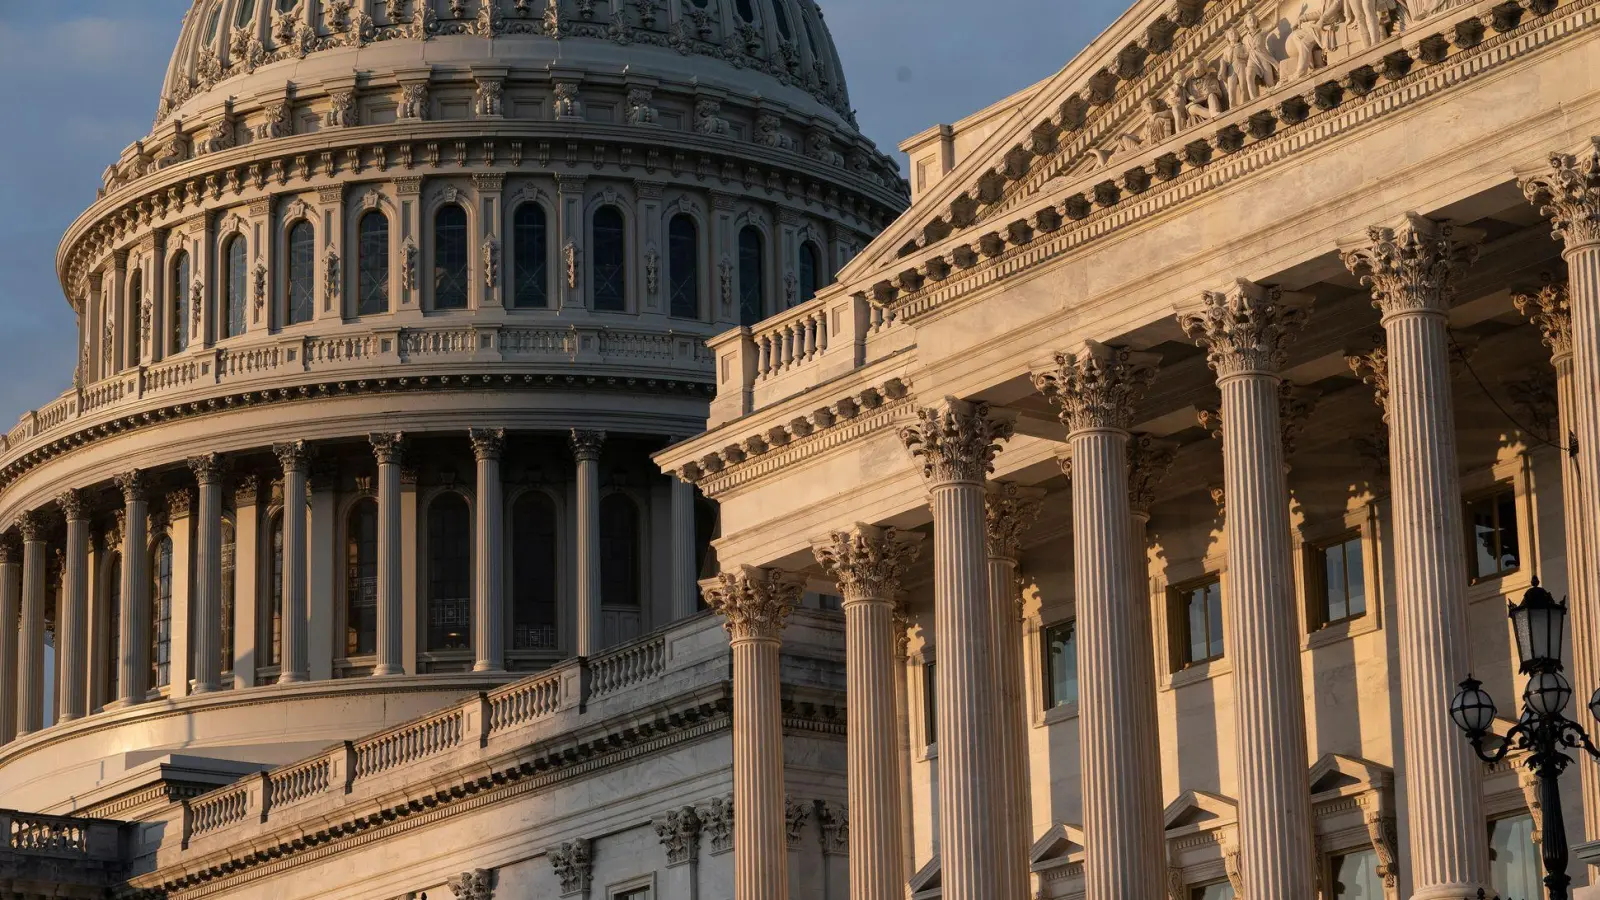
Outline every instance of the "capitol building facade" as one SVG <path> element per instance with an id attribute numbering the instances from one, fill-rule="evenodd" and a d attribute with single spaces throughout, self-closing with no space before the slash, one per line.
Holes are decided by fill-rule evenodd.
<path id="1" fill-rule="evenodd" d="M 1541 897 L 1547 804 L 1519 753 L 1485 764 L 1450 721 L 1457 683 L 1474 676 L 1498 703 L 1497 734 L 1516 725 L 1525 686 L 1506 608 L 1540 584 L 1571 605 L 1565 663 L 1575 720 L 1600 683 L 1600 538 L 1600 69 L 1600 0 L 1141 0 L 1054 77 L 904 142 L 909 178 L 860 134 L 821 10 L 806 0 L 197 0 L 184 20 L 151 132 L 125 150 L 62 243 L 57 267 L 81 337 L 74 387 L 0 438 L 0 888 L 5 897 L 544 900 L 1456 900 Z M 1576 898 L 1600 896 L 1600 763 L 1577 758 L 1561 784 Z"/>

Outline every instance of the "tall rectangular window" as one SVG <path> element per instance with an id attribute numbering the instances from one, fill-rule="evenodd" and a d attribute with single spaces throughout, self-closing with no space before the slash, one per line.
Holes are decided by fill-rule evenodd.
<path id="1" fill-rule="evenodd" d="M 1313 546 L 1309 566 L 1313 580 L 1313 591 L 1320 625 L 1330 625 L 1365 616 L 1367 609 L 1365 590 L 1364 557 L 1362 538 L 1359 533 L 1350 533 Z"/>
<path id="2" fill-rule="evenodd" d="M 1078 684 L 1077 655 L 1075 637 L 1075 621 L 1069 621 L 1046 627 L 1043 632 L 1045 705 L 1046 710 L 1078 702 Z"/>
<path id="3" fill-rule="evenodd" d="M 1370 848 L 1333 857 L 1330 864 L 1331 885 L 1330 900 L 1383 900 L 1386 896 L 1383 883 L 1377 872 L 1378 860 L 1376 852 Z"/>
<path id="4" fill-rule="evenodd" d="M 1222 881 L 1190 888 L 1189 894 L 1190 900 L 1234 900 L 1235 893 L 1230 882 Z"/>
<path id="5" fill-rule="evenodd" d="M 1525 814 L 1492 820 L 1489 824 L 1490 878 L 1492 889 L 1502 898 L 1534 898 L 1543 896 L 1540 855 L 1533 838 L 1534 831 L 1532 817 Z"/>
<path id="6" fill-rule="evenodd" d="M 1171 620 L 1176 626 L 1177 634 L 1175 642 L 1175 669 L 1180 669 L 1222 658 L 1225 652 L 1223 630 L 1222 601 L 1219 578 L 1213 576 L 1171 590 Z"/>
<path id="7" fill-rule="evenodd" d="M 1469 575 L 1473 583 L 1505 575 L 1518 570 L 1520 563 L 1516 499 L 1514 487 L 1508 483 L 1496 487 L 1492 492 L 1468 499 L 1465 505 L 1465 519 L 1467 531 Z"/>
<path id="8" fill-rule="evenodd" d="M 936 664 L 932 662 L 923 664 L 924 720 L 925 745 L 933 745 L 937 743 L 937 699 Z"/>

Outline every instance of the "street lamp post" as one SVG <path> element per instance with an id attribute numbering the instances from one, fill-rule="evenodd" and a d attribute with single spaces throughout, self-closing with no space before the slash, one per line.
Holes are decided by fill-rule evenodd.
<path id="1" fill-rule="evenodd" d="M 1567 614 L 1567 603 L 1558 601 L 1535 581 L 1520 603 L 1509 607 L 1523 674 L 1530 676 L 1523 697 L 1523 715 L 1502 737 L 1490 731 L 1497 711 L 1493 700 L 1469 674 L 1451 704 L 1451 716 L 1470 741 L 1480 759 L 1495 763 L 1514 750 L 1527 751 L 1526 764 L 1538 778 L 1542 825 L 1541 854 L 1546 874 L 1544 880 L 1549 900 L 1567 900 L 1570 879 L 1567 874 L 1568 850 L 1557 780 L 1572 759 L 1565 751 L 1579 749 L 1598 759 L 1600 752 L 1580 725 L 1562 715 L 1574 692 L 1563 673 L 1560 655 Z M 1591 714 L 1600 719 L 1600 689 L 1588 702 Z"/>

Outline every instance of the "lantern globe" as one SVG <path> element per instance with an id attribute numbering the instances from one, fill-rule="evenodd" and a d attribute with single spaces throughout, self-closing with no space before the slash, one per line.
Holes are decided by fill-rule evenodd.
<path id="1" fill-rule="evenodd" d="M 1450 709 L 1451 715 L 1457 726 L 1469 737 L 1481 735 L 1488 731 L 1495 717 L 1496 709 L 1494 702 L 1488 693 L 1482 690 L 1481 683 L 1470 676 L 1460 684 L 1460 690 L 1453 700 Z"/>
<path id="2" fill-rule="evenodd" d="M 1552 717 L 1559 716 L 1570 702 L 1573 691 L 1570 683 L 1560 671 L 1548 671 L 1537 673 L 1530 677 L 1524 696 L 1525 704 L 1528 710 L 1541 717 Z"/>

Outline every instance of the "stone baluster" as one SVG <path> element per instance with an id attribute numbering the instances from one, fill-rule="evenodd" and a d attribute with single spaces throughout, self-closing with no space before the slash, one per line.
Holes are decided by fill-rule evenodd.
<path id="1" fill-rule="evenodd" d="M 149 691 L 150 661 L 149 633 L 151 629 L 148 568 L 149 505 L 146 490 L 147 479 L 141 470 L 135 469 L 115 476 L 115 483 L 124 498 L 124 523 L 122 544 L 119 625 L 119 684 L 118 704 L 123 706 L 145 702 Z"/>
<path id="2" fill-rule="evenodd" d="M 1456 274 L 1475 256 L 1446 225 L 1411 214 L 1393 227 L 1372 227 L 1364 241 L 1344 247 L 1344 262 L 1371 290 L 1386 330 L 1392 491 L 1402 715 L 1407 726 L 1404 757 L 1412 897 L 1425 900 L 1471 896 L 1486 882 L 1487 849 L 1480 789 L 1481 765 L 1449 719 L 1449 705 L 1458 683 L 1469 671 L 1469 643 L 1466 619 L 1466 567 L 1446 319 Z"/>
<path id="3" fill-rule="evenodd" d="M 848 807 L 854 822 L 849 837 L 850 892 L 855 900 L 902 900 L 904 892 L 899 756 L 895 729 L 885 725 L 895 720 L 895 678 L 903 678 L 903 669 L 897 667 L 894 611 L 905 570 L 916 554 L 921 536 L 857 524 L 851 531 L 836 532 L 812 548 L 819 563 L 838 582 L 845 620 L 847 691 L 847 747 Z"/>
<path id="4" fill-rule="evenodd" d="M 573 429 L 571 433 L 571 445 L 576 463 L 576 492 L 578 549 L 577 556 L 577 625 L 577 656 L 590 657 L 603 649 L 602 618 L 600 532 L 599 460 L 606 432 Z"/>
<path id="5" fill-rule="evenodd" d="M 20 621 L 18 662 L 19 702 L 18 735 L 22 736 L 40 730 L 43 726 L 44 702 L 43 692 L 47 571 L 48 566 L 45 522 L 41 514 L 35 511 L 28 511 L 18 515 L 17 526 L 23 542 L 23 588 Z"/>
<path id="6" fill-rule="evenodd" d="M 1280 291 L 1241 280 L 1226 291 L 1205 293 L 1202 311 L 1179 316 L 1180 326 L 1207 354 L 1221 393 L 1229 596 L 1235 627 L 1227 652 L 1234 666 L 1241 876 L 1248 892 L 1261 897 L 1310 897 L 1315 890 L 1311 868 L 1313 832 L 1307 772 L 1307 751 L 1288 489 L 1279 401 L 1287 347 L 1310 315 L 1302 301 L 1286 299 Z"/>
<path id="7" fill-rule="evenodd" d="M 284 556 L 283 561 L 283 606 L 281 618 L 280 684 L 303 682 L 309 679 L 307 545 L 307 492 L 309 449 L 304 441 L 276 444 L 273 449 L 282 468 L 284 499 L 282 518 Z"/>
<path id="8" fill-rule="evenodd" d="M 195 663 L 192 693 L 204 693 L 218 690 L 220 686 L 222 622 L 221 596 L 222 592 L 222 491 L 225 474 L 225 461 L 219 453 L 207 453 L 188 459 L 188 465 L 196 479 L 198 490 L 198 515 L 194 578 L 194 655 Z"/>
<path id="9" fill-rule="evenodd" d="M 56 499 L 66 521 L 66 545 L 62 589 L 57 601 L 57 655 L 60 678 L 56 685 L 59 720 L 63 722 L 81 718 L 87 713 L 88 641 L 88 605 L 89 503 L 84 491 L 69 488 Z"/>
<path id="10" fill-rule="evenodd" d="M 743 900 L 788 900 L 788 854 L 780 672 L 780 641 L 786 618 L 800 600 L 804 581 L 791 573 L 744 566 L 701 583 L 708 604 L 725 618 L 733 655 L 733 722 L 735 896 Z"/>
<path id="11" fill-rule="evenodd" d="M 1148 631 L 1140 634 L 1140 617 L 1134 610 L 1143 592 L 1131 583 L 1132 527 L 1128 475 L 1129 430 L 1135 407 L 1153 378 L 1155 358 L 1089 341 L 1078 353 L 1056 353 L 1050 363 L 1033 371 L 1034 385 L 1057 405 L 1068 434 L 1072 465 L 1074 595 L 1077 603 L 1076 635 L 1080 664 L 1080 747 L 1084 783 L 1085 875 L 1087 900 L 1158 900 L 1164 889 L 1160 869 L 1149 862 L 1165 858 L 1160 806 L 1150 804 L 1151 794 L 1141 782 L 1152 777 L 1151 770 L 1141 770 L 1138 748 L 1155 745 L 1160 737 L 1149 730 L 1153 720 L 1135 712 L 1145 698 L 1133 696 L 1145 685 L 1133 672 L 1142 656 L 1138 644 L 1148 640 Z"/>
<path id="12" fill-rule="evenodd" d="M 376 579 L 377 650 L 372 676 L 404 675 L 403 649 L 404 617 L 402 604 L 404 552 L 402 545 L 401 469 L 404 457 L 404 437 L 400 432 L 369 433 L 378 470 L 378 544 Z"/>
<path id="13" fill-rule="evenodd" d="M 916 423 L 902 429 L 901 439 L 920 462 L 930 493 L 934 524 L 935 632 L 938 649 L 936 676 L 940 849 L 944 900 L 991 900 L 1004 896 L 1007 869 L 1025 864 L 1002 856 L 1009 848 L 1002 836 L 1004 781 L 994 699 L 997 695 L 994 615 L 988 596 L 984 485 L 1000 442 L 1011 437 L 1011 423 L 991 418 L 987 405 L 947 398 L 940 407 L 919 409 Z"/>
<path id="14" fill-rule="evenodd" d="M 22 587 L 22 550 L 15 535 L 9 533 L 0 536 L 0 744 L 8 744 L 17 737 L 18 708 L 18 634 Z"/>
<path id="15" fill-rule="evenodd" d="M 988 596 L 995 625 L 995 644 L 992 652 L 996 667 L 998 735 L 1000 742 L 1001 779 L 1005 792 L 1001 825 L 1006 845 L 1002 858 L 1008 862 L 1003 897 L 1024 897 L 1028 892 L 1029 873 L 1027 863 L 1032 843 L 1032 806 L 1029 779 L 1028 716 L 1024 677 L 1024 650 L 1022 628 L 1022 601 L 1018 581 L 1018 564 L 1022 534 L 1037 520 L 1045 491 L 994 481 L 986 493 L 986 516 L 988 556 Z"/>
<path id="16" fill-rule="evenodd" d="M 504 671 L 503 540 L 504 535 L 500 461 L 505 442 L 505 429 L 473 428 L 469 433 L 476 461 L 477 484 L 474 605 L 473 616 L 475 661 L 474 671 Z"/>
<path id="17" fill-rule="evenodd" d="M 698 613 L 697 569 L 696 492 L 694 485 L 674 476 L 670 481 L 671 550 L 671 596 L 673 620 L 682 620 Z"/>

